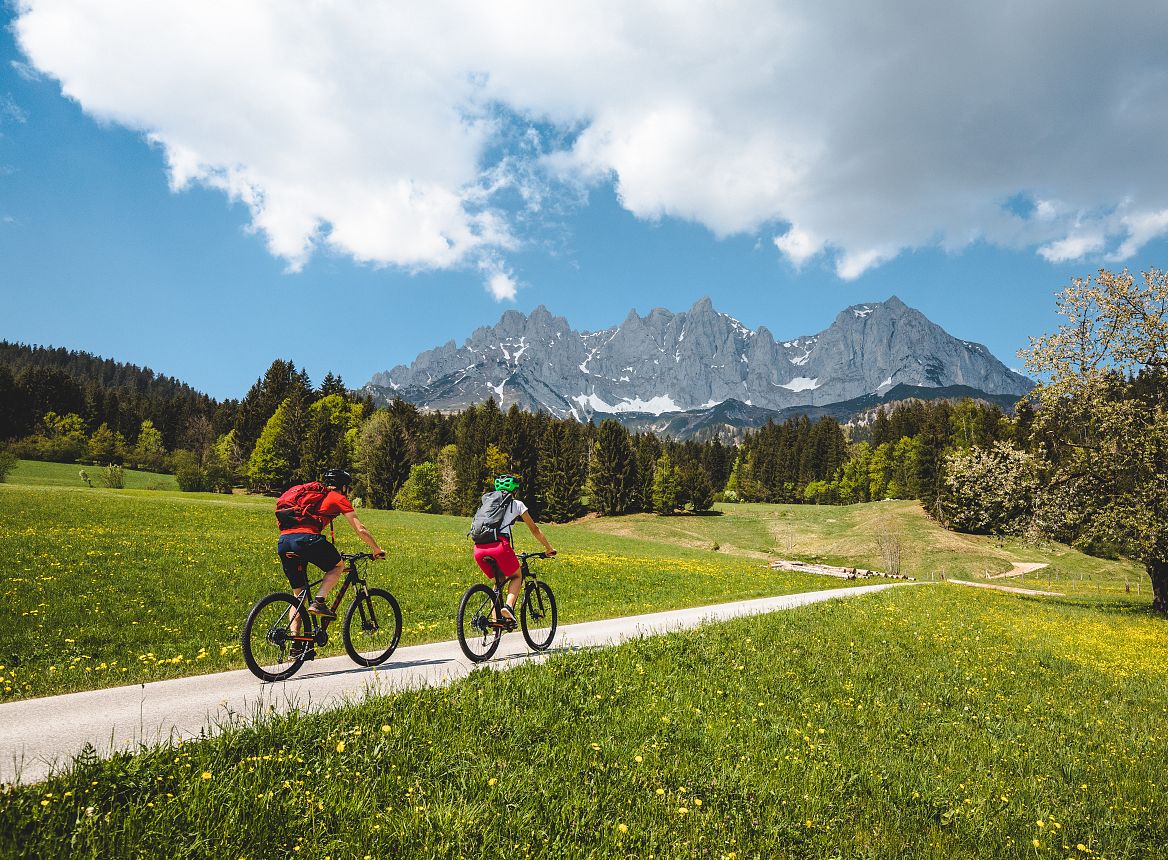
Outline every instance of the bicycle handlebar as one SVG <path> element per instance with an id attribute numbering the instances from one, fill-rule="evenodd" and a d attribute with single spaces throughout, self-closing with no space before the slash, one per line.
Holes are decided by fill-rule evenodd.
<path id="1" fill-rule="evenodd" d="M 341 558 L 345 561 L 374 560 L 377 559 L 373 553 L 363 552 L 353 554 L 345 553 L 341 553 Z"/>
<path id="2" fill-rule="evenodd" d="M 535 553 L 518 553 L 517 556 L 521 561 L 531 558 L 551 559 L 559 553 L 549 554 L 546 552 L 537 552 Z"/>

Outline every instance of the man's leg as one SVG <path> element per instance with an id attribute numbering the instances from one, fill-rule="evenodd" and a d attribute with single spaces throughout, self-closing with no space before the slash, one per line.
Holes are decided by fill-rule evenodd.
<path id="1" fill-rule="evenodd" d="M 345 566 L 344 561 L 339 561 L 336 566 L 325 574 L 317 594 L 317 598 L 323 601 L 342 576 L 344 574 Z"/>
<path id="2" fill-rule="evenodd" d="M 294 612 L 292 620 L 290 624 L 290 628 L 292 635 L 297 636 L 301 635 L 302 625 L 301 617 L 299 612 Z M 294 588 L 294 595 L 299 601 L 305 593 L 305 589 L 301 588 Z"/>

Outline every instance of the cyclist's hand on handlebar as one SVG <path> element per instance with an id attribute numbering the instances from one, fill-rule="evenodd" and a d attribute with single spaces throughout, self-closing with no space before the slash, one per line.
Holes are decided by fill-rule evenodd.
<path id="1" fill-rule="evenodd" d="M 550 558 L 557 556 L 557 551 L 553 549 L 544 552 L 545 557 Z"/>
<path id="2" fill-rule="evenodd" d="M 387 554 L 385 550 L 380 550 L 373 553 L 372 558 L 376 560 L 385 559 Z"/>

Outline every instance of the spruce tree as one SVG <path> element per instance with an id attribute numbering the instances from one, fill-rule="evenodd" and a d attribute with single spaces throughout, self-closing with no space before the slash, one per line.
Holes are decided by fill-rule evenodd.
<path id="1" fill-rule="evenodd" d="M 584 465 L 582 436 L 574 422 L 550 422 L 544 432 L 540 450 L 541 473 L 539 477 L 539 497 L 542 511 L 541 518 L 554 522 L 563 522 L 574 518 L 579 512 L 580 500 L 584 479 Z"/>
<path id="2" fill-rule="evenodd" d="M 410 464 L 406 456 L 408 443 L 402 428 L 386 410 L 377 410 L 361 429 L 358 445 L 359 477 L 366 502 L 373 508 L 391 508 L 395 496 L 408 477 Z"/>
<path id="3" fill-rule="evenodd" d="M 653 510 L 660 515 L 672 515 L 678 506 L 679 498 L 679 481 L 677 469 L 667 451 L 662 453 L 655 464 L 653 475 L 652 494 Z"/>
<path id="4" fill-rule="evenodd" d="M 617 515 L 629 512 L 636 499 L 636 468 L 628 432 L 623 426 L 613 419 L 605 419 L 597 428 L 589 477 L 592 508 L 603 515 Z"/>

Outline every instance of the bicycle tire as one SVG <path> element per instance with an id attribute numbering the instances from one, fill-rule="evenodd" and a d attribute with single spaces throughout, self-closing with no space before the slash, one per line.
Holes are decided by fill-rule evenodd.
<path id="1" fill-rule="evenodd" d="M 290 622 L 299 608 L 302 631 L 312 630 L 311 623 L 307 611 L 293 595 L 286 593 L 272 593 L 263 598 L 253 606 L 245 620 L 241 636 L 242 653 L 248 669 L 259 679 L 268 682 L 285 680 L 293 675 L 304 662 L 303 657 L 292 655 L 292 643 L 286 638 L 291 635 Z"/>
<path id="2" fill-rule="evenodd" d="M 469 587 L 460 600 L 457 616 L 457 636 L 460 647 L 467 658 L 473 662 L 482 662 L 489 659 L 498 648 L 502 632 L 501 628 L 489 626 L 491 615 L 498 610 L 496 592 L 482 582 Z"/>
<path id="3" fill-rule="evenodd" d="M 359 665 L 369 667 L 380 665 L 390 657 L 399 643 L 402 630 L 402 616 L 400 608 L 393 595 L 382 589 L 367 589 L 366 594 L 358 593 L 347 609 L 342 630 L 342 637 L 345 649 L 352 660 Z M 354 621 L 358 624 L 356 642 L 354 636 Z"/>
<path id="4" fill-rule="evenodd" d="M 550 647 L 556 632 L 558 620 L 557 608 L 553 592 L 546 582 L 539 581 L 527 585 L 524 592 L 524 597 L 520 610 L 521 629 L 526 642 L 534 651 L 543 651 Z"/>

